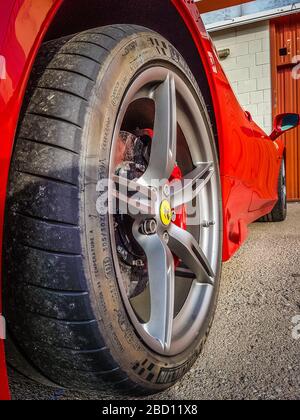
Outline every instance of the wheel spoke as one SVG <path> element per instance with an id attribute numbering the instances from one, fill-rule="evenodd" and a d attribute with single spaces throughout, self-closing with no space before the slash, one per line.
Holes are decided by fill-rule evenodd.
<path id="1" fill-rule="evenodd" d="M 208 162 L 206 163 L 202 163 L 190 173 L 181 180 L 176 181 L 171 184 L 171 188 L 172 194 L 171 199 L 172 207 L 176 208 L 190 202 L 201 192 L 211 179 L 214 173 L 214 166 L 213 162 Z"/>
<path id="2" fill-rule="evenodd" d="M 155 102 L 156 108 L 154 126 L 154 136 L 152 142 L 150 159 L 148 167 L 145 173 L 142 177 L 143 184 L 148 185 L 153 185 L 153 180 L 159 180 L 169 179 L 175 166 L 176 160 L 177 123 L 176 100 L 176 90 L 174 77 L 169 73 L 166 80 L 154 91 L 152 96 Z"/>
<path id="3" fill-rule="evenodd" d="M 135 237 L 146 253 L 148 265 L 149 285 L 150 289 L 151 311 L 150 320 L 144 327 L 148 334 L 160 343 L 163 351 L 166 352 L 170 349 L 171 344 L 174 310 L 174 298 L 175 278 L 174 259 L 172 254 L 165 242 L 157 235 L 148 236 L 142 235 L 136 229 Z"/>
<path id="4" fill-rule="evenodd" d="M 176 268 L 175 276 L 176 274 L 176 276 L 188 279 L 195 279 L 195 275 L 190 269 L 180 266 Z"/>
<path id="5" fill-rule="evenodd" d="M 131 181 L 123 177 L 115 175 L 113 177 L 113 187 L 112 191 L 113 197 L 119 200 L 118 211 L 122 214 L 128 214 L 134 217 L 141 214 L 150 216 L 151 215 L 155 215 L 155 207 L 158 197 L 156 192 L 147 187 L 142 185 L 137 181 Z"/>
<path id="6" fill-rule="evenodd" d="M 173 253 L 182 260 L 185 265 L 194 273 L 199 283 L 213 285 L 215 275 L 213 270 L 207 258 L 199 245 L 192 235 L 188 232 L 178 227 L 174 224 L 172 224 L 169 231 L 170 239 L 169 246 Z"/>

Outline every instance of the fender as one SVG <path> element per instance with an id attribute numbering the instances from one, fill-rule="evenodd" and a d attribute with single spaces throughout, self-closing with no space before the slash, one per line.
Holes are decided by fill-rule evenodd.
<path id="1" fill-rule="evenodd" d="M 281 139 L 275 145 L 270 139 L 253 121 L 251 115 L 243 110 L 232 89 L 218 58 L 217 52 L 206 30 L 197 7 L 194 3 L 187 0 L 171 0 L 180 13 L 192 36 L 199 53 L 200 58 L 206 74 L 212 99 L 216 123 L 220 161 L 220 169 L 222 185 L 224 232 L 223 245 L 223 261 L 228 261 L 240 247 L 247 238 L 248 231 L 247 226 L 263 215 L 271 212 L 278 199 L 277 190 L 278 177 L 285 144 Z M 261 169 L 268 167 L 268 178 Z M 253 156 L 248 160 L 246 156 Z"/>
<path id="2" fill-rule="evenodd" d="M 224 219 L 224 236 L 223 259 L 228 260 L 240 246 L 247 236 L 247 225 L 272 210 L 277 200 L 277 182 L 283 151 L 283 144 L 279 140 L 276 147 L 266 134 L 254 124 L 248 114 L 243 111 L 234 95 L 218 59 L 216 51 L 206 31 L 195 3 L 188 0 L 160 0 L 171 2 L 182 18 L 182 24 L 187 27 L 199 53 L 199 59 L 202 63 L 210 89 L 216 122 L 221 171 Z M 0 125 L 2 135 L 0 153 L 0 248 L 2 253 L 2 244 L 6 191 L 11 157 L 17 125 L 28 79 L 38 51 L 56 14 L 63 4 L 63 0 L 6 0 L 0 19 L 0 65 L 4 63 L 4 70 L 0 68 Z M 0 340 L 0 398 L 8 398 L 9 394 L 5 364 L 3 341 Z M 270 168 L 268 177 L 265 176 L 267 168 Z M 140 2 L 135 2 L 135 7 L 139 7 Z"/>

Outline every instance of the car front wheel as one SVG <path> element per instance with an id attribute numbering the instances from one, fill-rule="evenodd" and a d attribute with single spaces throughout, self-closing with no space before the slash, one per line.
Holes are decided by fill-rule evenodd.
<path id="1" fill-rule="evenodd" d="M 119 25 L 90 30 L 70 38 L 52 42 L 43 46 L 27 95 L 28 101 L 19 128 L 12 163 L 7 204 L 4 272 L 5 276 L 6 312 L 10 337 L 26 361 L 42 376 L 61 387 L 87 389 L 105 389 L 109 386 L 126 392 L 149 393 L 161 391 L 174 384 L 191 368 L 201 351 L 214 315 L 220 282 L 222 250 L 222 211 L 218 157 L 211 123 L 201 91 L 183 58 L 167 40 L 147 29 L 134 26 Z"/>

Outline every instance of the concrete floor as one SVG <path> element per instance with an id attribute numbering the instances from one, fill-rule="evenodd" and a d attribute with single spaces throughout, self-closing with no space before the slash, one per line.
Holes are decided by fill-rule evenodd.
<path id="1" fill-rule="evenodd" d="M 175 399 L 181 400 L 188 399 L 291 399 L 300 400 L 300 339 L 293 338 L 293 318 L 300 315 L 300 204 L 290 204 L 287 222 L 276 224 L 255 224 L 251 226 L 249 240 L 234 258 L 224 266 L 221 294 L 215 321 L 204 352 L 190 373 L 175 387 L 155 397 L 162 400 Z M 33 383 L 10 371 L 10 381 L 13 399 L 116 399 L 114 395 L 53 390 Z"/>

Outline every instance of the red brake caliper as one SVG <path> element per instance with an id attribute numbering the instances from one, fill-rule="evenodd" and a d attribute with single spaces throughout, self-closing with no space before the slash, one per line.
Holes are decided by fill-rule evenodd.
<path id="1" fill-rule="evenodd" d="M 172 210 L 177 212 L 175 213 L 176 217 L 173 223 L 179 227 L 185 230 L 186 230 L 187 226 L 187 215 L 186 206 L 184 205 L 176 209 Z M 169 180 L 170 183 L 177 180 L 182 180 L 182 177 L 183 178 L 181 169 L 176 165 L 175 166 Z M 149 137 L 153 140 L 153 130 L 151 129 L 144 129 L 139 132 L 139 135 L 144 135 Z M 174 260 L 176 268 L 179 265 L 180 261 L 177 256 L 174 255 Z"/>
<path id="2" fill-rule="evenodd" d="M 175 220 L 173 223 L 179 227 L 185 230 L 186 230 L 187 226 L 187 216 L 186 205 L 182 205 L 182 206 L 176 209 L 177 210 L 174 209 L 176 216 Z M 171 182 L 175 180 L 182 180 L 182 177 L 183 178 L 181 169 L 180 169 L 176 164 L 169 180 Z M 174 255 L 174 259 L 175 267 L 179 267 L 180 261 L 178 257 Z"/>
<path id="3" fill-rule="evenodd" d="M 183 229 L 186 230 L 187 224 L 187 217 L 186 206 L 184 205 L 176 209 L 176 218 L 174 222 L 174 224 Z M 176 164 L 169 180 L 171 182 L 177 180 L 182 180 L 182 178 L 183 178 L 181 169 L 180 169 Z"/>

